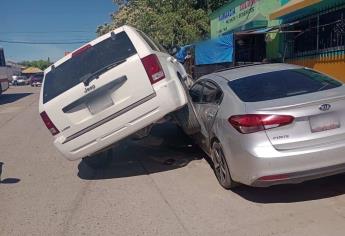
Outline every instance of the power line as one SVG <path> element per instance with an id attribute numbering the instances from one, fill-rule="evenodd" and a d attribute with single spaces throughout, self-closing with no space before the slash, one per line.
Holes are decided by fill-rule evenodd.
<path id="1" fill-rule="evenodd" d="M 69 41 L 63 42 L 40 42 L 24 41 L 17 41 L 1 40 L 0 38 L 0 42 L 2 43 L 19 44 L 37 45 L 56 45 L 73 44 L 81 44 L 89 42 L 87 41 L 73 41 L 67 42 Z"/>

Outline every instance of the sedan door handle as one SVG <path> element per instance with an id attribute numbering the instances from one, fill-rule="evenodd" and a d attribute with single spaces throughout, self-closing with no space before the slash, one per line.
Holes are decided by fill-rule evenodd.
<path id="1" fill-rule="evenodd" d="M 212 119 L 215 115 L 215 113 L 209 112 L 208 114 L 207 112 L 207 117 L 208 119 Z"/>

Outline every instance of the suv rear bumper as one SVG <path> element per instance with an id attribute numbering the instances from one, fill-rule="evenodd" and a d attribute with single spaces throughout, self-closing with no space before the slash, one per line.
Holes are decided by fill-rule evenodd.
<path id="1" fill-rule="evenodd" d="M 111 116 L 102 122 L 90 127 L 84 132 L 74 135 L 76 137 L 65 137 L 62 135 L 57 138 L 54 142 L 55 145 L 62 154 L 69 160 L 77 160 L 95 153 L 117 142 L 142 129 L 159 120 L 169 113 L 178 109 L 185 105 L 187 101 L 183 88 L 178 79 L 171 80 L 163 80 L 155 85 L 155 93 L 141 104 L 131 109 L 126 110 L 120 114 L 114 114 L 114 117 Z"/>

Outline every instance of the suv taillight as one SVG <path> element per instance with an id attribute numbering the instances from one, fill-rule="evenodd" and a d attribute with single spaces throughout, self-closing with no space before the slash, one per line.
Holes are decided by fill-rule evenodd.
<path id="1" fill-rule="evenodd" d="M 229 120 L 230 124 L 238 131 L 241 133 L 246 134 L 253 133 L 261 131 L 279 127 L 284 126 L 290 124 L 294 121 L 294 117 L 285 115 L 270 115 L 252 114 L 249 114 L 245 115 L 238 115 L 230 117 Z"/>
<path id="2" fill-rule="evenodd" d="M 78 56 L 83 53 L 85 52 L 92 47 L 90 44 L 88 44 L 80 48 L 72 53 L 72 57 L 74 57 Z"/>
<path id="3" fill-rule="evenodd" d="M 59 131 L 55 126 L 48 116 L 46 112 L 45 111 L 41 113 L 40 114 L 40 115 L 42 119 L 46 126 L 52 134 L 53 135 L 55 136 L 56 135 L 60 132 Z"/>
<path id="4" fill-rule="evenodd" d="M 157 56 L 155 54 L 151 54 L 151 55 L 145 57 L 141 59 L 142 62 L 149 78 L 151 82 L 151 84 L 157 83 L 159 81 L 165 78 L 165 75 Z"/>

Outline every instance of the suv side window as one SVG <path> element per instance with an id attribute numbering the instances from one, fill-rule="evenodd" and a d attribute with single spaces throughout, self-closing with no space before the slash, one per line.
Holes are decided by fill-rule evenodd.
<path id="1" fill-rule="evenodd" d="M 221 102 L 222 94 L 223 94 L 219 87 L 213 83 L 209 81 L 207 81 L 204 83 L 204 87 L 202 97 L 202 103 L 205 103 L 218 104 Z"/>
<path id="2" fill-rule="evenodd" d="M 140 31 L 137 31 L 145 41 L 150 47 L 153 50 L 158 51 L 162 51 L 159 48 L 147 35 Z"/>
<path id="3" fill-rule="evenodd" d="M 202 93 L 203 89 L 203 85 L 204 81 L 200 81 L 193 85 L 193 86 L 189 91 L 189 93 L 192 99 L 192 102 L 199 103 L 201 102 Z"/>

